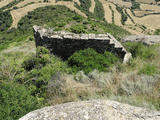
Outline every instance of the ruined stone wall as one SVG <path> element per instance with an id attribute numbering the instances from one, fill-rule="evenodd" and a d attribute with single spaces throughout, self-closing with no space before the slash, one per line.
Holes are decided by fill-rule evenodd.
<path id="1" fill-rule="evenodd" d="M 37 26 L 35 26 L 33 27 L 34 31 L 34 35 L 36 43 L 36 46 L 43 46 L 47 47 L 50 51 L 56 55 L 61 57 L 61 58 L 65 59 L 72 55 L 74 52 L 88 48 L 92 48 L 96 50 L 96 51 L 100 53 L 104 53 L 106 51 L 110 51 L 120 57 L 125 63 L 131 56 L 131 55 L 127 53 L 126 49 L 112 36 L 109 34 L 76 34 L 62 31 L 58 32 L 53 32 L 53 30 L 51 29 L 45 29 L 41 27 Z M 126 57 L 126 54 L 130 56 Z"/>

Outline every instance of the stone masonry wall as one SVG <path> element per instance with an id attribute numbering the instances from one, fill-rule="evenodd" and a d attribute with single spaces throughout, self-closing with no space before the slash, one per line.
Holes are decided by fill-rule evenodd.
<path id="1" fill-rule="evenodd" d="M 34 26 L 33 28 L 34 32 L 35 42 L 36 42 L 36 46 L 43 46 L 47 48 L 53 53 L 56 55 L 61 57 L 61 58 L 65 59 L 72 55 L 75 51 L 82 50 L 88 48 L 92 48 L 96 50 L 96 51 L 100 53 L 104 53 L 106 51 L 110 51 L 120 57 L 123 61 L 124 62 L 128 61 L 131 56 L 131 54 L 127 52 L 125 48 L 112 36 L 109 34 L 76 34 L 62 31 L 58 32 L 55 32 L 51 29 L 46 29 L 38 26 Z"/>

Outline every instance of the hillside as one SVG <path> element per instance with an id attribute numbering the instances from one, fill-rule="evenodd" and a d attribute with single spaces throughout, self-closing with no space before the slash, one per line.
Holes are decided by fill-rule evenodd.
<path id="1" fill-rule="evenodd" d="M 133 34 L 153 34 L 155 30 L 160 28 L 160 22 L 159 24 L 160 14 L 160 6 L 158 1 L 152 0 L 148 0 L 147 2 L 144 0 L 126 0 L 128 1 L 120 0 L 89 0 L 86 2 L 82 0 L 45 0 L 21 0 L 17 1 L 11 0 L 2 0 L 0 3 L 0 7 L 2 11 L 10 10 L 11 15 L 13 20 L 12 23 L 11 28 L 15 27 L 16 28 L 20 19 L 29 13 L 27 12 L 30 12 L 36 9 L 36 8 L 53 5 L 63 5 L 74 11 L 79 14 L 85 17 L 97 17 L 98 19 L 105 20 L 109 23 L 113 23 L 119 26 L 120 26 Z M 155 18 L 153 23 L 153 17 Z"/>
<path id="2" fill-rule="evenodd" d="M 47 106 L 76 101 L 80 101 L 96 99 L 108 99 L 117 101 L 140 107 L 144 107 L 153 110 L 160 110 L 160 48 L 159 41 L 154 44 L 152 40 L 148 41 L 153 44 L 147 45 L 137 42 L 122 42 L 123 37 L 133 34 L 160 34 L 160 24 L 159 20 L 160 16 L 159 2 L 154 0 L 125 0 L 0 0 L 0 120 L 16 120 L 28 113 L 34 110 Z M 111 50 L 108 50 L 102 53 L 97 52 L 95 49 L 90 48 L 78 50 L 68 57 L 64 59 L 53 54 L 49 50 L 44 47 L 36 47 L 33 29 L 34 25 L 40 26 L 46 29 L 46 30 L 52 28 L 54 32 L 58 31 L 75 33 L 73 35 L 83 37 L 81 34 L 89 35 L 95 35 L 99 34 L 99 36 L 110 34 L 112 35 L 118 40 L 118 44 L 108 43 L 114 48 L 119 47 L 119 42 L 125 48 L 117 48 L 119 52 L 125 50 L 132 54 L 132 59 L 124 65 L 121 61 L 124 61 Z M 94 44 L 99 49 L 103 49 L 102 45 Z M 61 49 L 62 46 L 57 45 L 54 49 Z M 64 49 L 65 54 L 70 51 Z M 80 44 L 82 48 L 87 45 Z M 69 44 L 68 46 L 69 50 L 71 47 Z M 64 54 L 64 52 L 58 51 L 62 54 Z M 46 39 L 46 43 L 50 43 Z"/>

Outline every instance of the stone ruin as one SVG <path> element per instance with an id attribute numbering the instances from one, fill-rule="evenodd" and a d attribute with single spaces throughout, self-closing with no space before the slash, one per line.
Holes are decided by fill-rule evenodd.
<path id="1" fill-rule="evenodd" d="M 105 51 L 109 51 L 115 54 L 124 61 L 122 62 L 124 63 L 128 62 L 131 57 L 131 53 L 127 52 L 127 51 L 113 36 L 108 33 L 104 34 L 76 34 L 63 31 L 56 32 L 51 29 L 46 29 L 42 27 L 38 26 L 33 26 L 34 35 L 36 44 L 36 47 L 41 46 L 43 46 L 49 49 L 51 52 L 52 53 L 62 58 L 62 59 L 66 59 L 70 56 L 75 52 L 81 50 L 89 48 L 93 48 L 94 49 L 99 53 L 104 53 Z"/>

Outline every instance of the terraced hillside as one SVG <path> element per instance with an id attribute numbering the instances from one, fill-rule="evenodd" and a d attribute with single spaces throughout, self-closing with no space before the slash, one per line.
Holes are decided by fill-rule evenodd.
<path id="1" fill-rule="evenodd" d="M 0 9 L 4 11 L 9 10 L 12 16 L 13 21 L 11 26 L 9 27 L 12 28 L 14 27 L 17 28 L 18 23 L 21 19 L 23 17 L 26 15 L 37 8 L 46 6 L 55 5 L 63 5 L 83 16 L 86 17 L 92 17 L 107 21 L 109 23 L 113 23 L 127 30 L 133 34 L 153 34 L 154 30 L 160 28 L 160 21 L 159 23 L 160 15 L 160 7 L 159 3 L 154 0 L 148 0 L 146 3 L 146 0 L 136 0 L 131 2 L 130 0 L 126 2 L 127 1 L 121 0 L 90 0 L 86 1 L 82 0 L 20 0 L 16 1 L 12 0 L 1 0 L 0 3 Z"/>

